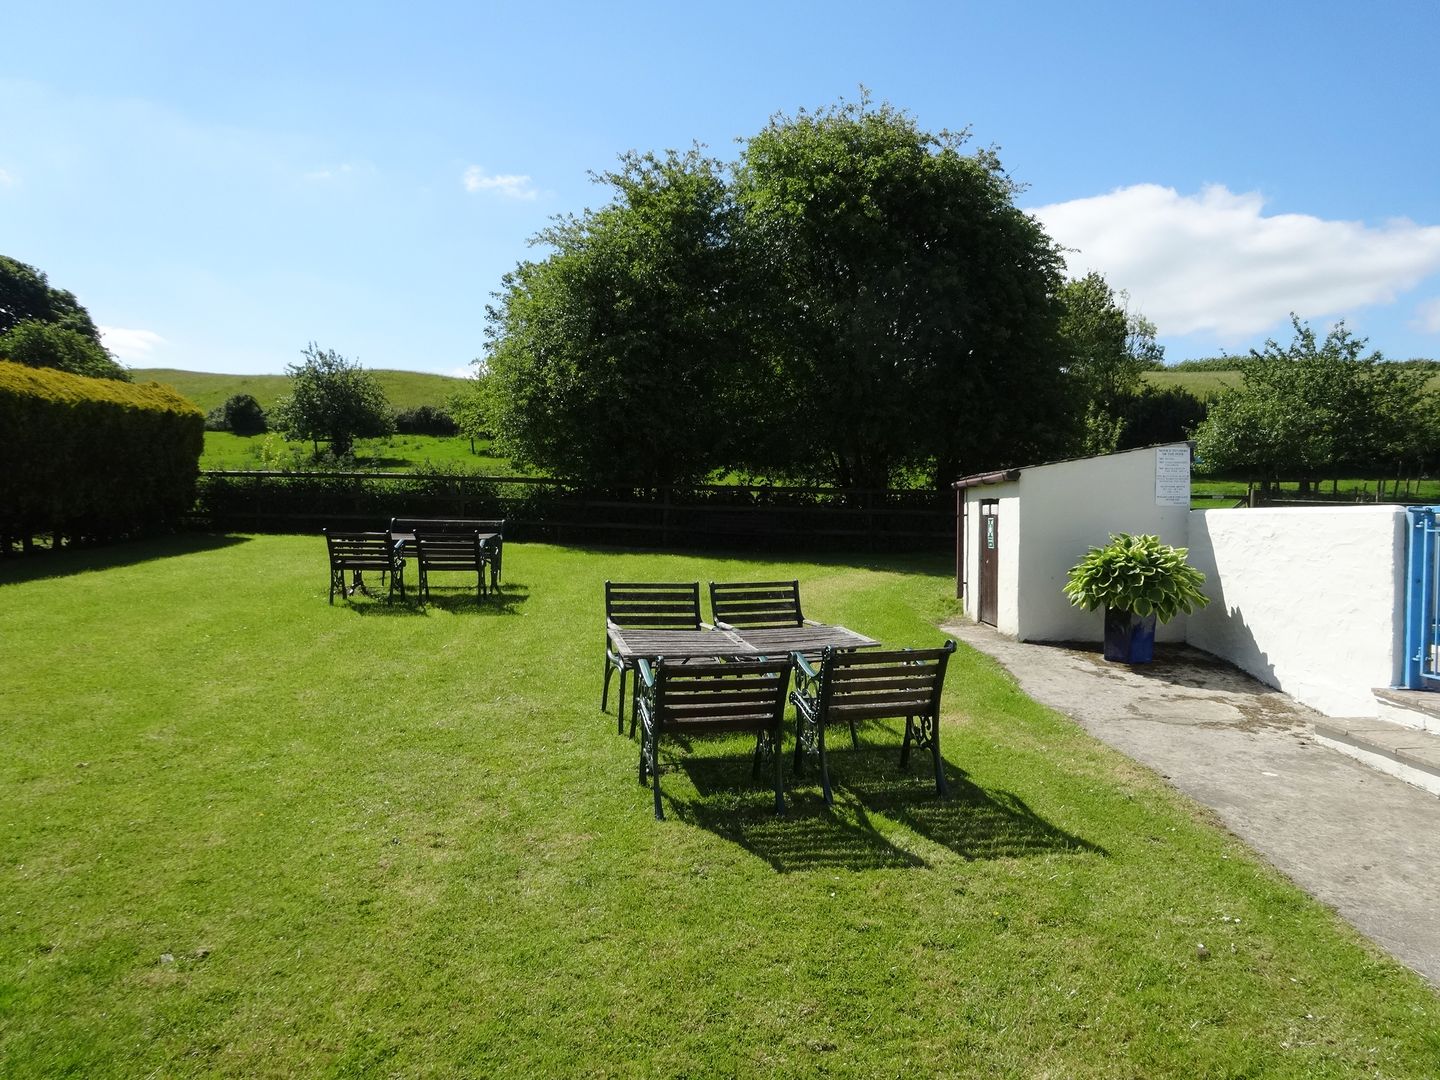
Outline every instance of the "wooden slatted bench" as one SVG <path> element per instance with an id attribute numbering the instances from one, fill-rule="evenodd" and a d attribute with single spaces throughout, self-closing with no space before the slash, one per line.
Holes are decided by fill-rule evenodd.
<path id="1" fill-rule="evenodd" d="M 475 573 L 477 578 L 477 599 L 486 594 L 486 571 L 489 558 L 483 534 L 476 532 L 429 532 L 418 529 L 414 534 L 414 551 L 418 570 L 419 592 L 422 602 L 429 599 L 430 587 L 430 574 L 434 572 L 454 572 Z"/>
<path id="2" fill-rule="evenodd" d="M 792 669 L 791 659 L 777 661 L 739 660 L 727 663 L 676 664 L 662 661 L 653 666 L 645 658 L 638 661 L 637 680 L 641 690 L 637 705 L 642 731 L 639 765 L 639 781 L 643 785 L 651 778 L 655 819 L 663 821 L 659 769 L 659 744 L 666 738 L 684 739 L 749 731 L 757 735 L 751 776 L 757 777 L 767 755 L 772 763 L 776 813 L 784 811 L 781 745 L 785 697 Z"/>
<path id="3" fill-rule="evenodd" d="M 612 644 L 610 633 L 612 627 L 668 631 L 673 630 L 699 631 L 707 627 L 701 620 L 699 582 L 614 582 L 606 580 L 605 585 L 605 667 L 601 706 L 603 712 L 607 706 L 609 682 L 616 671 L 620 672 L 619 695 L 617 706 L 617 732 L 624 733 L 625 692 L 627 672 L 634 669 L 635 660 L 622 655 Z"/>
<path id="4" fill-rule="evenodd" d="M 712 581 L 709 586 L 713 620 L 718 627 L 729 629 L 799 627 L 807 624 L 801 609 L 798 580 L 769 582 L 720 583 Z"/>
<path id="5" fill-rule="evenodd" d="M 337 590 L 347 598 L 357 592 L 372 596 L 363 581 L 363 572 L 370 569 L 379 572 L 383 584 L 388 574 L 390 585 L 387 599 L 391 598 L 397 586 L 404 598 L 403 561 L 398 554 L 394 538 L 387 532 L 332 531 L 325 528 L 322 532 L 326 539 L 330 571 L 329 603 L 333 605 L 333 598 Z"/>
<path id="6" fill-rule="evenodd" d="M 799 776 L 806 756 L 818 756 L 825 804 L 833 804 L 826 754 L 825 730 L 830 724 L 847 723 L 854 746 L 858 747 L 857 723 L 869 719 L 905 717 L 906 725 L 900 760 L 902 769 L 908 765 L 911 745 L 930 749 L 933 760 L 937 793 L 944 797 L 948 792 L 940 748 L 939 711 L 947 663 L 956 646 L 952 640 L 939 649 L 909 649 L 862 653 L 841 651 L 828 647 L 823 650 L 818 668 L 796 653 L 797 686 L 789 697 L 796 707 L 796 743 L 793 766 Z"/>
<path id="7" fill-rule="evenodd" d="M 434 533 L 481 534 L 485 541 L 486 555 L 490 570 L 490 588 L 499 588 L 503 574 L 503 556 L 504 534 L 508 519 L 456 519 L 391 517 L 390 531 L 395 537 L 407 539 L 418 532 Z"/>

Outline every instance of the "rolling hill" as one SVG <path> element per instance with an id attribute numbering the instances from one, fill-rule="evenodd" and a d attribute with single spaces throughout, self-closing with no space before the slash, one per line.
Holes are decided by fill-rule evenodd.
<path id="1" fill-rule="evenodd" d="M 246 393 L 252 395 L 267 410 L 279 399 L 289 393 L 289 377 L 284 375 L 244 375 L 195 372 L 163 368 L 132 368 L 131 373 L 136 382 L 158 382 L 172 387 L 207 412 L 220 405 L 232 395 Z M 439 374 L 383 369 L 372 369 L 393 407 L 399 411 L 425 405 L 442 406 L 450 394 L 463 387 L 467 380 Z"/>

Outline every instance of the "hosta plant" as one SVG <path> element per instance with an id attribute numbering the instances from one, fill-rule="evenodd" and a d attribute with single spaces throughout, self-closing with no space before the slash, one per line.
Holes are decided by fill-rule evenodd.
<path id="1" fill-rule="evenodd" d="M 1185 561 L 1189 549 L 1162 544 L 1156 535 L 1113 534 L 1109 543 L 1102 547 L 1094 547 L 1070 570 L 1064 592 L 1073 604 L 1090 611 L 1102 606 L 1144 617 L 1153 615 L 1162 623 L 1182 612 L 1188 614 L 1208 603 L 1209 599 L 1201 590 L 1205 576 Z"/>

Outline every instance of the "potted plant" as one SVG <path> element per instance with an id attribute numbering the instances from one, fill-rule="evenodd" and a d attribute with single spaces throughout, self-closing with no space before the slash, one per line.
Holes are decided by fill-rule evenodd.
<path id="1" fill-rule="evenodd" d="M 1147 663 L 1152 660 L 1155 622 L 1165 622 L 1182 612 L 1188 614 L 1210 602 L 1201 589 L 1205 576 L 1186 562 L 1188 550 L 1161 543 L 1157 535 L 1113 534 L 1108 545 L 1092 548 L 1070 571 L 1063 590 L 1072 603 L 1089 611 L 1105 606 L 1104 658 L 1129 663 Z"/>

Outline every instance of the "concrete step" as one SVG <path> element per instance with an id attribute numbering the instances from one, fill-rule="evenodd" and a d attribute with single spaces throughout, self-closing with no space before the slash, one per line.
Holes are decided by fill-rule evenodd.
<path id="1" fill-rule="evenodd" d="M 1407 690 L 1380 688 L 1373 691 L 1378 707 L 1380 718 L 1409 727 L 1440 735 L 1440 692 L 1417 690 Z"/>
<path id="2" fill-rule="evenodd" d="M 1387 774 L 1440 796 L 1440 735 L 1409 725 L 1378 718 L 1340 718 L 1322 717 L 1314 719 L 1314 734 L 1317 741 Z"/>

